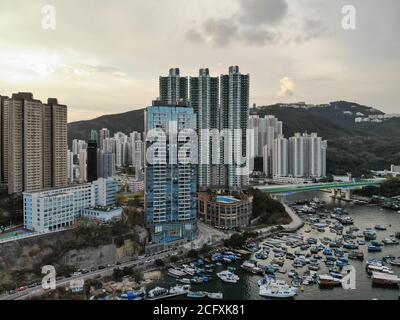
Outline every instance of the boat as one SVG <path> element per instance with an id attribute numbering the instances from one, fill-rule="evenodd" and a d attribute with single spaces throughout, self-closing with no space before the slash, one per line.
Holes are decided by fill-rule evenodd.
<path id="1" fill-rule="evenodd" d="M 155 287 L 155 288 L 150 290 L 148 293 L 148 295 L 149 299 L 153 299 L 158 298 L 163 296 L 168 295 L 169 291 L 170 290 L 160 287 Z"/>
<path id="2" fill-rule="evenodd" d="M 184 295 L 188 293 L 190 291 L 191 287 L 189 284 L 186 284 L 182 286 L 178 285 L 175 286 L 170 288 L 169 293 L 168 291 L 169 295 L 177 296 L 180 295 Z"/>
<path id="3" fill-rule="evenodd" d="M 318 282 L 319 286 L 324 287 L 332 287 L 341 286 L 341 280 L 334 277 L 330 275 L 319 275 L 318 278 Z"/>
<path id="4" fill-rule="evenodd" d="M 187 278 L 181 278 L 183 279 L 179 279 L 178 281 L 184 284 L 190 284 L 191 282 L 191 280 Z"/>
<path id="5" fill-rule="evenodd" d="M 259 293 L 260 296 L 269 298 L 273 298 L 284 299 L 293 298 L 297 293 L 297 289 L 286 284 L 279 283 L 275 282 L 271 282 L 267 284 L 260 286 Z"/>
<path id="6" fill-rule="evenodd" d="M 202 284 L 204 281 L 202 277 L 198 276 L 195 276 L 190 279 L 191 283 L 196 284 Z"/>
<path id="7" fill-rule="evenodd" d="M 364 236 L 366 241 L 375 240 L 376 238 L 376 234 L 375 230 L 374 230 L 371 228 L 367 228 L 363 233 Z"/>
<path id="8" fill-rule="evenodd" d="M 376 224 L 375 229 L 379 231 L 383 231 L 387 230 L 386 226 L 382 225 L 377 225 Z"/>
<path id="9" fill-rule="evenodd" d="M 271 262 L 271 264 L 275 264 L 281 267 L 284 265 L 285 259 L 281 258 L 274 258 Z"/>
<path id="10" fill-rule="evenodd" d="M 194 298 L 201 299 L 206 297 L 207 295 L 208 297 L 208 293 L 203 291 L 198 291 L 196 292 L 190 291 L 187 293 L 187 297 L 190 298 Z"/>
<path id="11" fill-rule="evenodd" d="M 369 245 L 368 246 L 368 252 L 378 252 L 382 251 L 382 250 L 380 246 L 376 246 L 372 244 L 371 244 Z"/>
<path id="12" fill-rule="evenodd" d="M 182 271 L 189 275 L 193 276 L 196 272 L 195 268 L 190 267 L 190 266 L 185 265 L 181 266 L 183 267 Z"/>
<path id="13" fill-rule="evenodd" d="M 386 266 L 380 265 L 368 265 L 366 268 L 367 273 L 372 274 L 374 272 L 389 274 L 393 274 L 394 273 L 392 269 Z"/>
<path id="14" fill-rule="evenodd" d="M 217 273 L 218 278 L 219 278 L 223 281 L 229 283 L 237 283 L 240 279 L 237 275 L 230 271 L 227 270 Z"/>
<path id="15" fill-rule="evenodd" d="M 219 299 L 219 300 L 223 299 L 223 293 L 219 292 L 215 293 L 207 293 L 207 297 L 211 299 Z"/>
<path id="16" fill-rule="evenodd" d="M 360 261 L 364 260 L 364 253 L 361 251 L 351 251 L 353 252 L 349 253 L 348 257 L 351 259 L 358 260 L 362 260 Z"/>
<path id="17" fill-rule="evenodd" d="M 356 244 L 351 242 L 347 242 L 343 244 L 343 247 L 346 249 L 351 249 L 349 250 L 358 249 L 359 246 Z"/>
<path id="18" fill-rule="evenodd" d="M 267 253 L 263 251 L 264 252 L 260 252 L 256 253 L 255 257 L 256 259 L 265 260 L 268 258 L 268 254 Z"/>
<path id="19" fill-rule="evenodd" d="M 398 259 L 394 259 L 390 261 L 390 264 L 394 266 L 400 266 L 400 258 L 396 258 Z"/>
<path id="20" fill-rule="evenodd" d="M 171 268 L 167 270 L 169 271 L 168 272 L 167 274 L 172 277 L 177 278 L 179 278 L 187 274 L 186 273 L 186 272 L 176 269 L 172 268 Z"/>
<path id="21" fill-rule="evenodd" d="M 245 261 L 241 266 L 241 268 L 253 274 L 263 274 L 263 272 L 264 270 L 256 265 L 256 264 L 250 261 Z"/>
<path id="22" fill-rule="evenodd" d="M 393 238 L 385 238 L 382 242 L 386 245 L 395 245 L 399 244 L 399 241 Z"/>
<path id="23" fill-rule="evenodd" d="M 392 275 L 383 273 L 373 272 L 372 277 L 372 281 L 373 285 L 385 286 L 390 287 L 398 287 L 400 283 L 400 278 L 396 275 Z"/>

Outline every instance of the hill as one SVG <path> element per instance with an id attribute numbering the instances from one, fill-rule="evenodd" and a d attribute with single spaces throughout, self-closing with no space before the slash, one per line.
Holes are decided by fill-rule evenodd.
<path id="1" fill-rule="evenodd" d="M 90 130 L 99 130 L 103 128 L 108 128 L 112 134 L 113 134 L 119 131 L 126 133 L 131 133 L 129 132 L 136 131 L 143 132 L 144 128 L 144 109 L 140 109 L 118 114 L 105 115 L 91 120 L 72 122 L 68 124 L 68 129 L 69 145 L 73 139 L 87 140 L 90 135 Z"/>
<path id="2" fill-rule="evenodd" d="M 370 169 L 380 169 L 389 168 L 390 164 L 400 164 L 400 118 L 395 118 L 387 120 L 382 123 L 367 122 L 355 123 L 355 118 L 362 116 L 379 115 L 384 115 L 383 112 L 371 107 L 344 101 L 336 101 L 328 104 L 309 107 L 305 105 L 283 104 L 278 104 L 260 107 L 250 111 L 261 116 L 268 115 L 274 115 L 283 122 L 284 134 L 288 137 L 297 132 L 315 132 L 328 141 L 327 166 L 329 174 L 343 174 L 350 171 L 357 176 L 368 173 Z M 105 127 L 111 130 L 111 134 L 120 131 L 127 133 L 135 130 L 142 132 L 144 127 L 144 109 L 139 109 L 120 114 L 106 115 L 92 120 L 75 122 L 68 124 L 69 140 L 76 139 L 88 139 L 91 129 L 98 130 Z"/>

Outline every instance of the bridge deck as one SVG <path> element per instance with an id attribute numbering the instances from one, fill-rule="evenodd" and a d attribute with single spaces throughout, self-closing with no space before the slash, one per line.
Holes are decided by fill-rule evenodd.
<path id="1" fill-rule="evenodd" d="M 274 194 L 292 192 L 312 191 L 316 190 L 331 189 L 347 189 L 378 185 L 382 183 L 387 179 L 369 179 L 371 180 L 366 180 L 351 182 L 343 182 L 325 183 L 303 184 L 276 185 L 255 186 L 255 188 L 265 192 Z"/>

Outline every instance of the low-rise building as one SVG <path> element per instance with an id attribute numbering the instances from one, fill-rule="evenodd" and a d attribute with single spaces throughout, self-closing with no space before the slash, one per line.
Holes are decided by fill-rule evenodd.
<path id="1" fill-rule="evenodd" d="M 210 225 L 218 228 L 229 229 L 233 229 L 241 227 L 246 227 L 249 225 L 252 211 L 252 202 L 253 198 L 244 194 L 242 194 L 238 197 L 223 195 L 208 194 L 207 192 L 200 192 L 198 195 L 198 215 L 201 220 Z"/>
<path id="2" fill-rule="evenodd" d="M 97 207 L 90 208 L 86 208 L 81 210 L 81 216 L 88 219 L 92 220 L 96 220 L 102 222 L 109 222 L 113 220 L 117 220 L 122 218 L 123 209 L 119 207 L 99 206 L 95 206 Z"/>
<path id="3" fill-rule="evenodd" d="M 91 183 L 62 188 L 56 188 L 34 192 L 27 192 L 23 193 L 24 225 L 25 228 L 36 232 L 41 232 L 61 230 L 73 226 L 77 218 L 79 218 L 83 209 L 95 207 L 99 205 L 104 206 L 114 206 L 116 203 L 116 194 L 118 190 L 117 182 L 113 178 L 105 179 L 101 178 Z"/>

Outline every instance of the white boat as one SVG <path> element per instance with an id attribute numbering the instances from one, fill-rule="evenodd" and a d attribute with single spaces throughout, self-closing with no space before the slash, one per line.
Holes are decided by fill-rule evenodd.
<path id="1" fill-rule="evenodd" d="M 223 299 L 223 293 L 219 292 L 215 293 L 207 293 L 208 298 L 213 299 Z"/>
<path id="2" fill-rule="evenodd" d="M 340 286 L 342 282 L 341 281 L 340 279 L 335 278 L 330 275 L 319 275 L 318 278 L 318 282 L 319 286 L 330 286 L 328 287 Z"/>
<path id="3" fill-rule="evenodd" d="M 238 282 L 240 278 L 235 274 L 227 270 L 217 273 L 217 275 L 222 281 L 230 283 L 236 283 Z"/>
<path id="4" fill-rule="evenodd" d="M 193 276 L 196 272 L 197 271 L 193 268 L 187 265 L 183 265 L 182 268 L 183 266 L 183 271 L 187 274 Z"/>
<path id="5" fill-rule="evenodd" d="M 170 291 L 166 289 L 161 287 L 157 287 L 153 289 L 152 289 L 148 292 L 148 296 L 151 300 L 152 299 L 163 296 L 167 295 L 169 292 Z"/>
<path id="6" fill-rule="evenodd" d="M 185 284 L 191 284 L 191 280 L 187 278 L 181 278 L 183 279 L 179 279 L 178 281 Z"/>
<path id="7" fill-rule="evenodd" d="M 371 274 L 371 273 L 375 272 L 388 274 L 392 274 L 394 273 L 392 269 L 386 266 L 378 265 L 368 265 L 367 268 L 367 272 Z"/>
<path id="8" fill-rule="evenodd" d="M 190 291 L 191 287 L 191 286 L 187 284 L 182 286 L 178 285 L 175 286 L 170 288 L 169 293 L 171 295 L 176 295 L 174 296 L 180 295 L 184 295 L 188 293 Z"/>
<path id="9" fill-rule="evenodd" d="M 186 273 L 180 270 L 174 269 L 175 268 L 172 268 L 168 269 L 168 275 L 173 277 L 175 278 L 179 278 L 185 275 L 186 275 Z"/>
<path id="10" fill-rule="evenodd" d="M 372 277 L 372 282 L 374 285 L 389 286 L 398 286 L 400 283 L 400 278 L 396 275 L 387 274 L 383 273 L 373 272 Z"/>
<path id="11" fill-rule="evenodd" d="M 296 289 L 287 285 L 283 285 L 276 282 L 270 282 L 269 284 L 263 285 L 260 287 L 259 294 L 261 296 L 271 298 L 290 298 L 294 297 L 297 293 Z"/>

